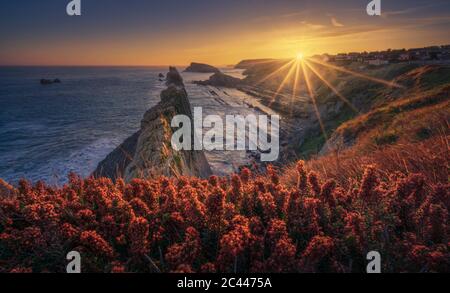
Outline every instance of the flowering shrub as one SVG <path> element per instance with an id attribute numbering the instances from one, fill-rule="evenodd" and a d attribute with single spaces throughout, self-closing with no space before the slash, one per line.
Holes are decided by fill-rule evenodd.
<path id="1" fill-rule="evenodd" d="M 267 174 L 253 175 L 247 168 L 229 178 L 211 177 L 208 181 L 197 178 L 181 178 L 135 179 L 127 184 L 121 180 L 114 183 L 108 179 L 80 178 L 73 174 L 69 175 L 69 183 L 60 188 L 53 188 L 41 182 L 33 185 L 22 179 L 16 189 L 0 180 L 0 272 L 65 272 L 66 254 L 74 249 L 82 254 L 82 272 L 278 272 L 365 272 L 367 252 L 375 250 L 382 254 L 382 272 L 450 272 L 450 230 L 449 217 L 450 201 L 448 183 L 428 185 L 424 176 L 415 174 L 408 175 L 391 174 L 390 180 L 383 180 L 374 166 L 370 166 L 365 170 L 362 180 L 344 188 L 331 179 L 322 180 L 317 173 L 307 171 L 303 162 L 299 162 L 296 167 L 298 179 L 295 184 L 286 184 L 275 168 L 268 168 Z"/>

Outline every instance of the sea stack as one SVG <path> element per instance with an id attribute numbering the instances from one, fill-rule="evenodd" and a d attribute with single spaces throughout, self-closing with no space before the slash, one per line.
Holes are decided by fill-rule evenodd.
<path id="1" fill-rule="evenodd" d="M 197 63 L 194 62 L 190 64 L 190 66 L 185 69 L 185 72 L 204 73 L 220 73 L 220 70 L 217 68 L 213 66 L 207 64 Z"/>
<path id="2" fill-rule="evenodd" d="M 184 85 L 183 80 L 176 68 L 170 67 L 166 80 L 167 88 L 161 92 L 161 101 L 155 106 L 146 112 L 142 120 L 140 130 L 128 139 L 99 164 L 93 175 L 97 177 L 107 177 L 113 179 L 124 178 L 127 182 L 135 178 L 147 178 L 151 176 L 195 176 L 205 178 L 211 175 L 211 170 L 203 151 L 175 151 L 171 145 L 171 138 L 174 131 L 171 127 L 172 118 L 177 115 L 185 115 L 192 118 L 191 106 Z"/>

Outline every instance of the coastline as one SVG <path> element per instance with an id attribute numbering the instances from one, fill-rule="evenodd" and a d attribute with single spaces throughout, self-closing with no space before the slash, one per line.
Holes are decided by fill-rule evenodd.
<path id="1" fill-rule="evenodd" d="M 203 152 L 204 151 L 177 151 L 171 147 L 171 138 L 173 131 L 171 127 L 171 121 L 175 115 L 185 115 L 192 118 L 192 112 L 190 103 L 183 80 L 176 68 L 170 66 L 165 83 L 167 88 L 161 92 L 159 103 L 145 112 L 139 131 L 129 138 L 102 161 L 99 164 L 93 173 L 93 177 L 107 177 L 114 180 L 121 178 L 127 181 L 137 178 L 146 178 L 150 176 L 193 176 L 205 178 L 211 175 L 211 170 Z"/>
<path id="2" fill-rule="evenodd" d="M 190 105 L 191 109 L 195 107 L 202 107 L 204 116 L 211 115 L 218 115 L 225 119 L 225 115 L 278 115 L 278 112 L 263 104 L 259 98 L 250 94 L 239 88 L 222 87 L 218 87 L 206 85 L 200 85 L 194 82 L 200 78 L 207 80 L 211 75 L 210 73 L 182 72 L 180 74 L 184 81 L 184 85 Z M 260 162 L 260 151 L 206 151 L 205 149 L 204 154 L 211 169 L 211 174 L 222 176 L 227 176 L 237 172 L 243 167 L 247 167 L 256 170 L 263 170 L 266 164 Z M 97 177 L 103 176 L 113 178 L 123 176 L 130 179 L 129 175 L 125 175 L 125 170 L 132 161 L 136 150 L 136 145 L 142 132 L 141 129 L 122 143 L 116 150 L 109 154 L 106 159 L 100 162 L 93 174 Z M 280 145 L 285 148 L 290 145 L 288 139 L 292 133 L 285 130 L 292 129 L 291 125 L 286 125 L 289 121 L 283 117 L 281 122 L 283 125 L 280 129 Z M 286 154 L 289 152 L 282 151 L 284 158 L 271 163 L 276 165 L 288 160 Z M 146 116 L 150 115 L 156 110 L 152 108 L 148 110 L 144 116 L 142 125 L 146 119 Z M 233 74 L 240 76 L 238 70 L 232 68 Z M 169 174 L 164 172 L 158 174 Z M 187 172 L 181 172 L 182 175 Z"/>

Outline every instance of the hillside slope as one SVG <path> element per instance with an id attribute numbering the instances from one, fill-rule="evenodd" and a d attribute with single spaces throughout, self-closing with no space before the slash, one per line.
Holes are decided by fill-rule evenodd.
<path id="1" fill-rule="evenodd" d="M 326 132 L 325 137 L 307 89 L 304 74 L 301 70 L 295 87 L 294 71 L 288 60 L 245 61 L 240 66 L 244 68 L 246 77 L 239 87 L 243 90 L 260 98 L 261 102 L 268 105 L 299 126 L 290 143 L 298 157 L 307 159 L 319 154 L 325 154 L 329 151 L 326 145 L 326 137 L 330 139 L 328 145 L 341 150 L 359 143 L 363 149 L 371 142 L 381 145 L 409 141 L 419 141 L 448 130 L 449 108 L 450 65 L 425 65 L 405 63 L 392 64 L 381 66 L 371 66 L 358 63 L 325 65 L 310 59 L 304 65 L 308 75 L 323 126 Z"/>
<path id="2" fill-rule="evenodd" d="M 380 146 L 398 143 L 418 142 L 429 138 L 436 135 L 449 135 L 450 103 L 450 83 L 438 86 L 432 89 L 408 90 L 408 93 L 390 103 L 389 99 L 393 96 L 387 96 L 384 102 L 379 106 L 375 106 L 368 112 L 346 122 L 339 126 L 323 149 L 322 154 L 326 153 L 330 150 L 347 148 L 353 146 L 362 150 L 370 150 L 370 146 Z"/>

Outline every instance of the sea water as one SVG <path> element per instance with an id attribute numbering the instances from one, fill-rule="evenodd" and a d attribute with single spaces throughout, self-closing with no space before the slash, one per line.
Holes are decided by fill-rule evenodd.
<path id="1" fill-rule="evenodd" d="M 0 178 L 15 184 L 21 177 L 33 181 L 43 180 L 51 184 L 60 184 L 65 183 L 69 172 L 74 172 L 84 177 L 90 175 L 95 169 L 98 163 L 127 138 L 138 130 L 144 113 L 160 101 L 160 92 L 167 87 L 158 74 L 167 72 L 168 67 L 0 67 Z M 192 81 L 208 79 L 211 74 L 182 73 L 192 107 L 202 107 L 204 115 L 239 115 L 261 114 L 253 107 L 247 105 L 258 103 L 256 99 L 238 90 L 195 85 Z M 250 163 L 247 151 L 209 151 L 206 155 L 214 174 L 225 175 L 236 171 L 238 167 Z M 222 71 L 235 77 L 242 77 L 242 71 L 222 67 Z M 62 82 L 41 86 L 40 79 L 53 80 L 59 78 Z"/>
<path id="2" fill-rule="evenodd" d="M 158 80 L 158 73 L 168 71 L 164 68 L 86 67 L 0 67 L 0 178 L 14 183 L 23 177 L 33 181 L 44 180 L 50 183 L 59 183 L 64 181 L 68 173 L 73 171 L 83 176 L 88 176 L 103 158 L 127 137 L 139 129 L 140 121 L 144 112 L 159 101 L 159 92 L 164 88 L 164 84 Z M 63 82 L 49 85 L 40 85 L 40 79 L 59 79 Z"/>

